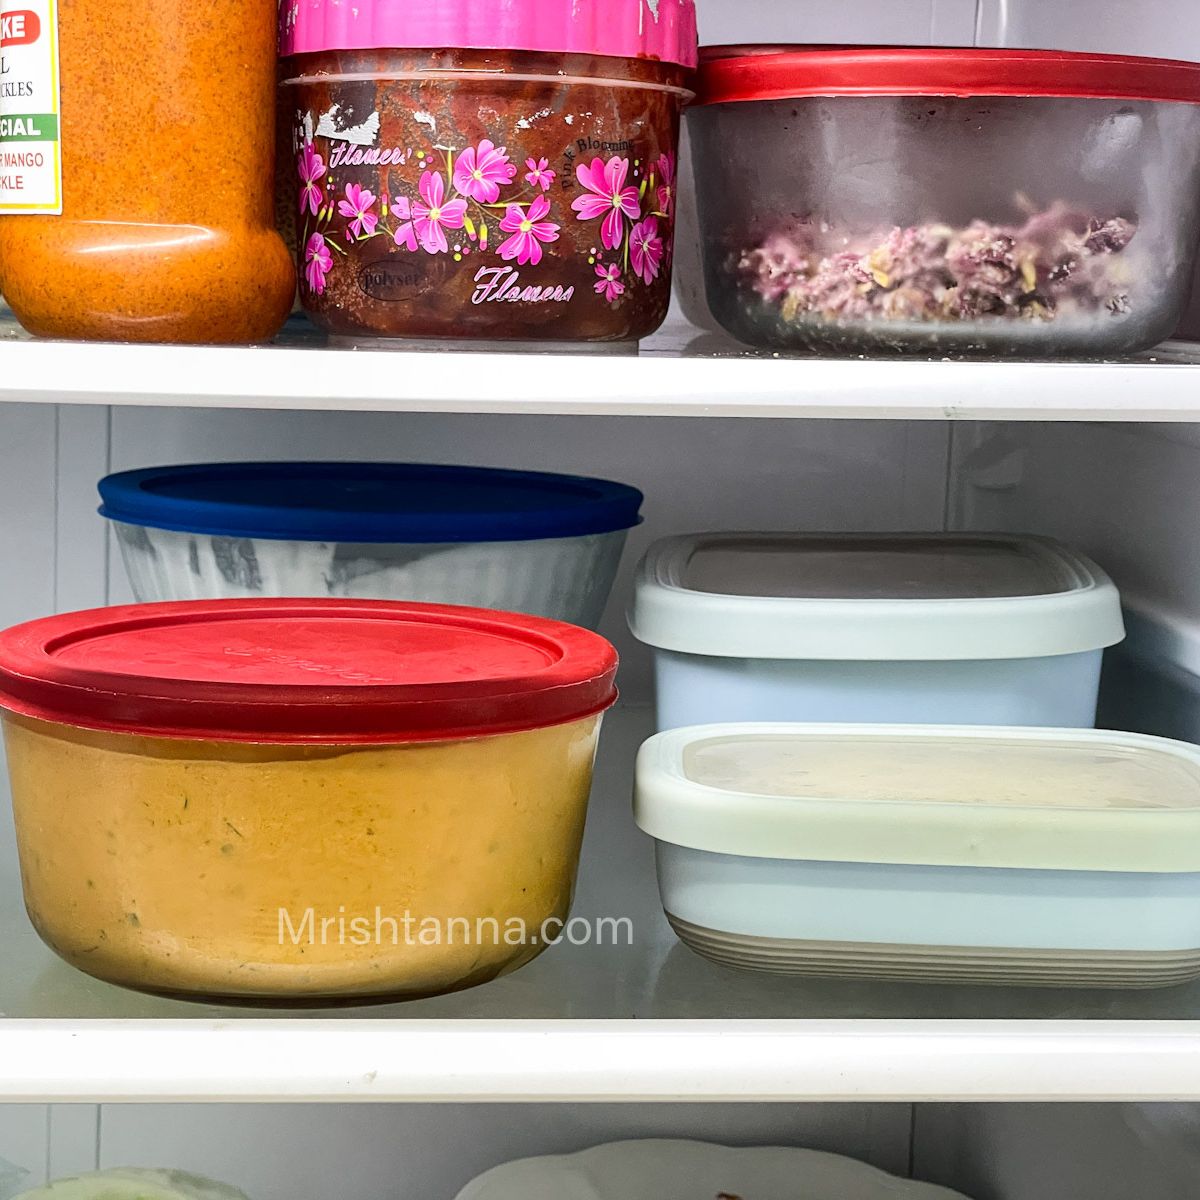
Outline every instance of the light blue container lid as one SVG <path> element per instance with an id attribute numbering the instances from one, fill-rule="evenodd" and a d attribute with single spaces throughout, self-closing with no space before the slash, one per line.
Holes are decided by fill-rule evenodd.
<path id="1" fill-rule="evenodd" d="M 631 629 L 640 640 L 659 649 L 725 658 L 858 661 L 975 661 L 1050 657 L 1098 650 L 1123 640 L 1124 628 L 1118 591 L 1104 571 L 1084 556 L 1052 540 L 1041 537 L 976 533 L 816 534 L 762 532 L 697 534 L 664 539 L 651 547 L 640 566 L 630 618 Z"/>

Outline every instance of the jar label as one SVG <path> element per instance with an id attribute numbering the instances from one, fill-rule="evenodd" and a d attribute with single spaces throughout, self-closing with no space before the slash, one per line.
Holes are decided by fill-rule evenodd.
<path id="1" fill-rule="evenodd" d="M 308 311 L 337 329 L 388 334 L 513 337 L 529 332 L 583 340 L 636 336 L 658 325 L 669 303 L 679 101 L 664 90 L 607 87 L 581 80 L 562 90 L 467 77 L 444 83 L 398 80 L 322 79 L 318 76 L 300 85 L 295 118 L 295 183 L 298 188 L 301 295 Z"/>
<path id="2" fill-rule="evenodd" d="M 62 179 L 59 119 L 60 109 L 57 0 L 0 0 L 0 214 L 62 214 Z"/>

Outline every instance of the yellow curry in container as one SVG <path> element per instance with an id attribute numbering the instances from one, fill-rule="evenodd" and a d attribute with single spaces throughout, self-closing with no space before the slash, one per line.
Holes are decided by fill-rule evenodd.
<path id="1" fill-rule="evenodd" d="M 49 617 L 0 633 L 0 696 L 27 910 L 42 939 L 73 966 L 113 983 L 163 994 L 244 1002 L 317 1003 L 431 995 L 478 984 L 521 966 L 557 937 L 571 905 L 601 714 L 615 699 L 616 652 L 602 637 L 572 626 L 533 617 L 445 606 L 332 600 L 250 600 L 142 605 Z"/>

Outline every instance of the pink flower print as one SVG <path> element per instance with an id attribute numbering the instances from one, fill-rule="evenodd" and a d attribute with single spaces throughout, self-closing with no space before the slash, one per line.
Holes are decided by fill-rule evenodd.
<path id="1" fill-rule="evenodd" d="M 592 220 L 602 216 L 601 241 L 607 249 L 618 249 L 623 238 L 625 217 L 635 222 L 641 214 L 637 187 L 625 187 L 629 169 L 628 159 L 615 157 L 606 164 L 597 157 L 588 165 L 580 164 L 575 171 L 580 184 L 591 194 L 579 196 L 571 205 L 581 220 Z"/>
<path id="2" fill-rule="evenodd" d="M 560 225 L 542 219 L 550 212 L 550 203 L 542 194 L 530 201 L 527 211 L 523 212 L 519 205 L 510 205 L 500 224 L 500 230 L 513 234 L 497 248 L 502 259 L 509 261 L 516 259 L 518 263 L 535 265 L 542 260 L 542 243 L 552 243 L 559 239 Z"/>
<path id="3" fill-rule="evenodd" d="M 345 199 L 339 201 L 339 214 L 350 219 L 346 232 L 347 241 L 351 241 L 356 237 L 369 237 L 374 235 L 378 221 L 378 215 L 370 211 L 374 206 L 376 198 L 374 194 L 356 184 L 346 184 Z"/>
<path id="4" fill-rule="evenodd" d="M 658 170 L 660 181 L 660 185 L 657 190 L 659 210 L 666 216 L 671 216 L 675 194 L 676 162 L 674 154 L 669 152 L 661 154 L 658 160 Z"/>
<path id="5" fill-rule="evenodd" d="M 460 194 L 480 203 L 487 204 L 495 203 L 499 196 L 500 186 L 510 184 L 516 175 L 516 166 L 509 161 L 505 147 L 496 147 L 489 139 L 483 139 L 477 148 L 467 147 L 459 156 L 453 170 L 453 185 Z"/>
<path id="6" fill-rule="evenodd" d="M 308 241 L 305 252 L 305 275 L 309 288 L 319 296 L 325 291 L 326 278 L 333 265 L 332 254 L 325 241 L 324 234 L 314 232 Z"/>
<path id="7" fill-rule="evenodd" d="M 612 303 L 625 292 L 625 285 L 621 281 L 621 269 L 616 263 L 606 265 L 599 262 L 594 269 L 600 281 L 594 285 L 596 293 L 602 295 L 607 302 Z"/>
<path id="8" fill-rule="evenodd" d="M 396 228 L 393 236 L 396 245 L 412 252 L 416 251 L 418 247 L 418 240 L 414 226 L 412 206 L 408 197 L 404 196 L 396 196 L 392 206 L 392 215 L 399 223 Z"/>
<path id="9" fill-rule="evenodd" d="M 315 217 L 318 213 L 323 200 L 322 190 L 319 181 L 327 174 L 323 158 L 315 152 L 312 143 L 306 143 L 298 158 L 298 170 L 301 183 L 299 206 L 302 213 L 307 209 Z"/>
<path id="10" fill-rule="evenodd" d="M 659 275 L 664 256 L 664 243 L 658 232 L 658 219 L 651 216 L 634 226 L 630 235 L 630 262 L 635 273 L 648 285 Z"/>
<path id="11" fill-rule="evenodd" d="M 529 185 L 535 187 L 540 187 L 543 192 L 548 191 L 556 176 L 556 172 L 549 168 L 548 160 L 544 158 L 537 160 L 530 158 L 525 161 L 528 171 L 524 178 Z"/>
<path id="12" fill-rule="evenodd" d="M 440 174 L 432 170 L 425 170 L 418 184 L 421 200 L 412 204 L 411 213 L 416 234 L 423 249 L 432 254 L 447 252 L 448 246 L 445 230 L 463 228 L 468 202 L 462 199 L 445 201 L 445 184 Z"/>

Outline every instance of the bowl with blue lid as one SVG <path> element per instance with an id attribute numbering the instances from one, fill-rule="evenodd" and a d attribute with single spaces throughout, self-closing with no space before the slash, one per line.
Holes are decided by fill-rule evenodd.
<path id="1" fill-rule="evenodd" d="M 101 515 L 111 520 L 134 594 L 139 601 L 271 597 L 328 597 L 451 603 L 521 612 L 596 628 L 607 603 L 629 529 L 640 523 L 641 491 L 623 484 L 580 476 L 454 465 L 344 462 L 247 462 L 179 465 L 124 471 L 100 481 Z"/>

